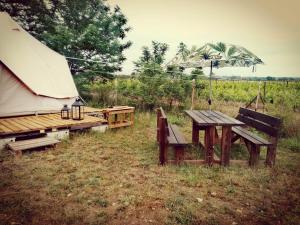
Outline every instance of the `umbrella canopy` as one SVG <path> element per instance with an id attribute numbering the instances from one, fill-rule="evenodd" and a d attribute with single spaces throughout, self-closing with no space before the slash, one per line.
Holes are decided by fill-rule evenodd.
<path id="1" fill-rule="evenodd" d="M 223 67 L 247 67 L 254 66 L 258 64 L 263 64 L 262 60 L 250 51 L 245 48 L 241 46 L 219 42 L 215 44 L 208 43 L 199 48 L 195 48 L 195 47 L 190 50 L 187 49 L 183 51 L 178 52 L 176 55 L 167 65 L 175 65 L 186 68 L 202 67 L 202 68 L 211 66 L 211 62 L 213 61 L 213 66 L 218 68 Z"/>
<path id="2" fill-rule="evenodd" d="M 181 49 L 171 61 L 166 65 L 168 66 L 175 65 L 179 67 L 186 68 L 201 68 L 210 67 L 210 93 L 209 104 L 211 109 L 212 90 L 211 86 L 212 68 L 231 67 L 252 67 L 254 72 L 257 64 L 263 64 L 262 60 L 250 51 L 245 48 L 241 46 L 231 44 L 227 44 L 222 42 L 219 42 L 215 44 L 211 43 L 207 43 L 198 49 L 194 47 L 190 50 L 186 49 Z"/>

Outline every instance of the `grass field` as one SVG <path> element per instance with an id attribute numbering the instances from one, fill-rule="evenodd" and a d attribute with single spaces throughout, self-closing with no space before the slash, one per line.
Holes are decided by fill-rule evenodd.
<path id="1" fill-rule="evenodd" d="M 262 165 L 255 169 L 251 169 L 246 166 L 233 165 L 228 168 L 197 166 L 168 166 L 162 167 L 158 165 L 158 150 L 155 140 L 156 130 L 155 113 L 136 113 L 135 123 L 134 127 L 108 131 L 104 133 L 87 133 L 75 134 L 68 140 L 63 141 L 55 150 L 37 151 L 26 154 L 20 159 L 15 159 L 5 151 L 1 151 L 0 162 L 0 224 L 92 224 L 223 224 L 227 225 L 242 224 L 300 224 L 300 154 L 298 137 L 280 140 L 276 165 L 274 169 L 266 168 Z M 172 122 L 179 124 L 187 139 L 191 140 L 191 125 L 189 119 L 182 115 L 172 115 L 168 113 Z M 236 147 L 232 157 L 243 158 L 247 157 L 242 147 Z M 187 157 L 200 157 L 199 149 L 189 148 Z M 234 107 L 229 114 L 235 114 L 238 108 Z M 265 158 L 264 149 L 260 157 Z"/>

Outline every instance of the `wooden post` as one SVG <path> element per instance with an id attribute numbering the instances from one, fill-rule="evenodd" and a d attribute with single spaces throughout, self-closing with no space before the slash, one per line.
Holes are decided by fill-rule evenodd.
<path id="1" fill-rule="evenodd" d="M 176 146 L 174 147 L 175 151 L 175 155 L 176 163 L 177 165 L 181 164 L 182 160 L 183 162 L 184 156 L 184 151 L 183 147 L 179 146 Z"/>
<path id="2" fill-rule="evenodd" d="M 191 104 L 191 110 L 193 110 L 194 106 L 194 101 L 195 87 L 195 79 L 193 79 L 192 82 L 192 89 Z"/>
<path id="3" fill-rule="evenodd" d="M 213 61 L 211 61 L 210 70 L 210 74 L 209 79 L 210 77 L 209 82 L 209 90 L 210 88 L 209 97 L 209 109 L 211 110 L 212 95 L 212 83 L 211 85 L 212 75 Z"/>
<path id="4" fill-rule="evenodd" d="M 198 145 L 199 143 L 199 128 L 196 122 L 193 120 L 192 123 L 192 142 L 194 145 Z"/>
<path id="5" fill-rule="evenodd" d="M 161 115 L 161 111 L 158 107 L 157 112 L 157 140 L 159 143 L 159 136 L 160 138 L 159 134 L 160 126 L 159 128 L 160 124 L 159 123 Z"/>
<path id="6" fill-rule="evenodd" d="M 115 80 L 115 84 L 116 98 L 115 100 L 116 104 L 114 105 L 118 105 L 118 83 L 117 76 Z"/>
<path id="7" fill-rule="evenodd" d="M 167 159 L 167 145 L 166 124 L 166 119 L 164 118 L 160 118 L 159 121 L 159 131 L 160 129 L 159 136 L 159 143 L 160 157 L 159 155 L 160 164 L 163 165 L 166 163 Z"/>
<path id="8" fill-rule="evenodd" d="M 260 98 L 260 86 L 261 82 L 259 82 L 259 86 L 258 93 L 256 98 L 255 111 L 258 109 L 258 102 Z"/>
<path id="9" fill-rule="evenodd" d="M 222 129 L 221 149 L 221 165 L 225 166 L 229 166 L 230 160 L 230 156 L 231 140 L 232 134 L 231 130 L 232 130 L 231 126 L 223 126 Z"/>
<path id="10" fill-rule="evenodd" d="M 215 127 L 213 126 L 208 126 L 210 127 L 206 127 L 205 132 L 205 161 L 208 166 L 212 166 L 213 164 L 213 157 L 214 153 L 213 144 L 215 132 Z"/>
<path id="11" fill-rule="evenodd" d="M 272 145 L 267 147 L 267 154 L 265 164 L 268 166 L 273 167 L 275 165 L 276 151 L 278 138 L 276 137 L 272 137 L 271 136 L 270 141 L 272 144 Z"/>
<path id="12" fill-rule="evenodd" d="M 263 99 L 265 102 L 266 98 L 266 81 L 264 81 L 263 92 Z"/>

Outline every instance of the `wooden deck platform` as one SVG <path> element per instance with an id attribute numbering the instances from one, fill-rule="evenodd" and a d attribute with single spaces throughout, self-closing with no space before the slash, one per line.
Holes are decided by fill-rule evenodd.
<path id="1" fill-rule="evenodd" d="M 0 137 L 15 134 L 20 134 L 34 132 L 38 132 L 42 133 L 50 130 L 54 131 L 58 129 L 70 129 L 73 127 L 89 127 L 98 126 L 102 124 L 106 124 L 108 121 L 102 118 L 85 115 L 84 120 L 75 120 L 69 119 L 67 120 L 61 119 L 60 114 L 45 114 L 43 115 L 35 115 L 15 117 L 5 118 L 0 118 Z"/>
<path id="2" fill-rule="evenodd" d="M 124 106 L 116 106 L 112 108 L 104 108 L 102 109 L 90 107 L 85 107 L 85 116 L 83 120 L 74 120 L 70 119 L 66 120 L 60 118 L 60 113 L 44 114 L 38 115 L 18 116 L 12 117 L 0 118 L 0 138 L 13 136 L 31 133 L 42 133 L 55 131 L 63 129 L 74 130 L 93 127 L 98 126 L 103 124 L 108 125 L 109 128 L 115 128 L 120 127 L 129 126 L 133 125 L 134 113 L 134 107 Z"/>

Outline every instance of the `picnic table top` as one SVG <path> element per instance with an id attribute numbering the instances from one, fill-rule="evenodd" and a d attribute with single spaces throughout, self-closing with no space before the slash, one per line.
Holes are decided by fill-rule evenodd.
<path id="1" fill-rule="evenodd" d="M 218 111 L 212 110 L 186 110 L 187 115 L 192 118 L 192 120 L 196 122 L 199 126 L 240 126 L 245 125 L 244 123 L 225 114 Z"/>

